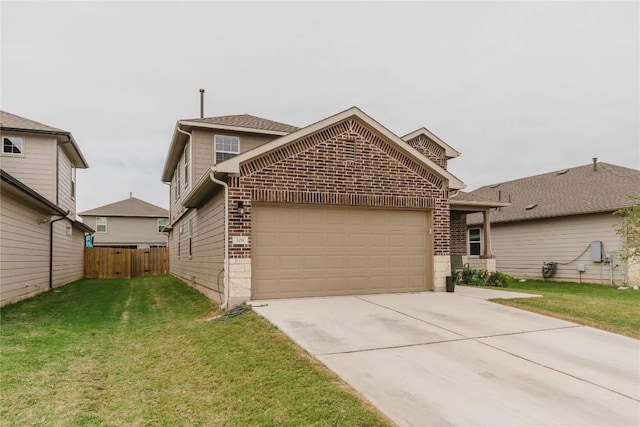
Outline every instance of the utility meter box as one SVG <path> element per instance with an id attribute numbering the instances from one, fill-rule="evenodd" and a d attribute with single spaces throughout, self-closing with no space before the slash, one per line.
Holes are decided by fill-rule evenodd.
<path id="1" fill-rule="evenodd" d="M 591 258 L 592 262 L 594 262 L 598 263 L 602 262 L 603 256 L 603 246 L 601 241 L 592 241 L 591 244 Z"/>
<path id="2" fill-rule="evenodd" d="M 586 265 L 584 264 L 578 264 L 577 269 L 578 272 L 586 272 Z"/>

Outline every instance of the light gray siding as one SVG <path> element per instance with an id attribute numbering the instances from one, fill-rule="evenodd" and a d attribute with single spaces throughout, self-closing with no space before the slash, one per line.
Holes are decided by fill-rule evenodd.
<path id="1" fill-rule="evenodd" d="M 63 150 L 58 146 L 58 161 L 57 159 L 58 167 L 58 178 L 57 176 L 58 187 L 56 204 L 62 208 L 69 211 L 69 218 L 75 218 L 76 208 L 75 197 L 72 197 L 72 181 L 71 177 L 72 171 L 72 163 Z"/>
<path id="2" fill-rule="evenodd" d="M 19 137 L 23 139 L 23 155 L 13 155 L 1 154 L 0 159 L 0 164 L 2 169 L 52 202 L 57 204 L 56 197 L 56 151 L 57 143 L 54 137 L 25 135 L 23 134 L 13 134 L 9 132 L 3 132 L 2 135 Z"/>
<path id="3" fill-rule="evenodd" d="M 212 130 L 206 130 L 194 129 L 192 134 L 194 143 L 193 152 L 193 166 L 194 177 L 197 181 L 214 163 L 213 151 L 213 136 L 214 134 Z"/>
<path id="4" fill-rule="evenodd" d="M 73 228 L 71 221 L 63 220 L 54 223 L 54 234 L 52 280 L 53 286 L 56 287 L 83 278 L 84 274 L 84 231 Z"/>
<path id="5" fill-rule="evenodd" d="M 592 241 L 603 241 L 603 252 L 615 255 L 622 245 L 621 238 L 614 233 L 613 224 L 621 221 L 610 213 L 595 214 L 516 222 L 492 224 L 492 247 L 499 271 L 521 278 L 540 279 L 543 262 L 550 261 L 558 263 L 557 272 L 553 280 L 557 280 L 608 284 L 610 279 L 610 265 L 604 262 L 598 263 L 591 261 L 590 245 Z M 618 258 L 614 256 L 613 269 L 613 277 L 615 284 L 621 284 L 625 277 L 625 264 Z M 470 268 L 478 268 L 478 258 L 469 257 Z M 578 272 L 578 264 L 584 264 L 587 269 L 584 273 Z"/>
<path id="6" fill-rule="evenodd" d="M 148 244 L 154 246 L 167 245 L 167 235 L 158 231 L 157 220 L 159 218 L 151 217 L 147 218 L 143 217 L 107 217 L 107 233 L 97 232 L 93 234 L 94 242 L 94 246 L 134 246 Z M 84 216 L 83 219 L 85 224 L 97 230 L 96 223 L 96 216 Z"/>
<path id="7" fill-rule="evenodd" d="M 48 223 L 38 224 L 38 218 L 43 220 L 49 216 L 39 213 L 36 209 L 26 206 L 12 198 L 3 196 L 0 217 L 0 238 L 2 242 L 0 246 L 0 284 L 0 305 L 26 298 L 48 289 L 48 276 L 49 272 L 48 255 L 49 227 Z"/>
<path id="8" fill-rule="evenodd" d="M 220 301 L 220 293 L 224 291 L 224 192 L 220 192 L 199 209 L 193 209 L 183 216 L 171 232 L 170 247 L 170 272 L 215 301 Z M 188 243 L 189 233 L 188 224 L 190 218 L 192 225 L 192 257 L 188 256 Z M 180 256 L 178 256 L 178 243 L 181 247 Z"/>

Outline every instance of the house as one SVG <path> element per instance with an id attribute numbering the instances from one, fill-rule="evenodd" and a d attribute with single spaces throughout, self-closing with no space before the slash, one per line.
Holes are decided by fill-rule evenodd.
<path id="1" fill-rule="evenodd" d="M 0 155 L 1 199 L 0 226 L 0 305 L 5 305 L 34 295 L 83 277 L 83 248 L 86 234 L 93 233 L 93 229 L 76 219 L 76 169 L 88 168 L 88 164 L 71 133 L 0 110 L 0 131 L 2 139 L 2 151 Z"/>
<path id="2" fill-rule="evenodd" d="M 615 210 L 630 206 L 633 202 L 630 196 L 640 196 L 640 171 L 598 161 L 594 159 L 593 163 L 520 179 L 485 186 L 469 193 L 470 197 L 511 203 L 492 213 L 490 222 L 492 250 L 496 257 L 498 270 L 520 278 L 541 279 L 543 263 L 551 262 L 556 263 L 552 280 L 577 281 L 608 284 L 640 283 L 640 266 L 637 261 L 625 264 L 617 254 L 623 245 L 622 237 L 616 234 L 613 225 L 621 225 L 621 217 L 612 215 Z M 485 244 L 481 219 L 478 214 L 467 215 L 467 248 L 468 264 L 473 267 L 479 267 L 479 254 Z"/>
<path id="3" fill-rule="evenodd" d="M 445 277 L 450 274 L 450 191 L 463 188 L 464 184 L 447 170 L 447 161 L 460 154 L 423 127 L 401 138 L 354 106 L 303 128 L 247 115 L 226 116 L 178 121 L 170 144 L 161 179 L 170 185 L 170 217 L 169 221 L 170 271 L 213 299 L 219 299 L 225 308 L 253 299 L 445 290 Z M 489 208 L 481 204 L 469 210 L 489 212 Z"/>
<path id="4" fill-rule="evenodd" d="M 123 247 L 143 249 L 153 247 L 167 247 L 167 236 L 162 230 L 168 223 L 169 211 L 134 197 L 130 194 L 129 198 L 79 213 L 85 223 L 91 225 L 95 230 L 92 245 L 96 247 Z"/>

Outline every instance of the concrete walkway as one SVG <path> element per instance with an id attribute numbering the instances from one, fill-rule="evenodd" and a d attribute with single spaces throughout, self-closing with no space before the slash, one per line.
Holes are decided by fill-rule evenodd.
<path id="1" fill-rule="evenodd" d="M 489 302 L 488 298 L 515 297 L 513 292 L 457 287 L 455 293 L 418 293 L 255 301 L 253 305 L 268 304 L 254 309 L 280 329 L 308 352 L 335 372 L 400 426 L 636 426 L 640 425 L 640 341 Z"/>

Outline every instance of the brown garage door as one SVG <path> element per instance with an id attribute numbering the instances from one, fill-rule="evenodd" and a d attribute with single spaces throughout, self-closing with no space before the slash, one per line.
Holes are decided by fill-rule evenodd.
<path id="1" fill-rule="evenodd" d="M 430 212 L 411 210 L 398 210 L 309 206 L 305 205 L 274 205 L 256 204 L 253 208 L 252 229 L 252 298 L 258 299 L 421 291 L 431 289 L 432 263 L 431 243 L 429 234 Z"/>

